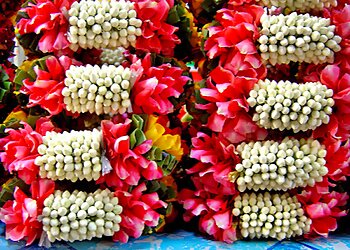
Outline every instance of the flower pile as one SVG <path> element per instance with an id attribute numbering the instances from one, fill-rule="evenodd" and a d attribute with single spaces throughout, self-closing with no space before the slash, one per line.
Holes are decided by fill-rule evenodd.
<path id="1" fill-rule="evenodd" d="M 199 2 L 213 8 L 213 18 L 206 21 L 201 19 L 204 28 L 202 45 L 206 53 L 205 57 L 198 60 L 198 70 L 203 80 L 196 83 L 193 90 L 195 105 L 188 105 L 188 110 L 193 119 L 189 124 L 192 138 L 190 156 L 193 166 L 187 169 L 191 186 L 183 188 L 179 195 L 179 203 L 185 208 L 183 217 L 186 222 L 195 217 L 194 223 L 198 224 L 199 231 L 214 239 L 230 243 L 241 238 L 276 238 L 281 240 L 302 235 L 306 237 L 319 235 L 326 236 L 337 228 L 337 220 L 346 215 L 347 193 L 339 193 L 349 173 L 349 161 L 345 158 L 349 153 L 349 127 L 347 100 L 349 93 L 349 61 L 345 58 L 349 50 L 348 35 L 345 31 L 349 21 L 345 13 L 349 13 L 349 6 L 336 1 L 305 1 L 301 7 L 300 1 L 240 1 L 232 0 L 227 3 Z M 198 2 L 190 1 L 196 15 L 212 13 L 195 6 Z M 323 219 L 330 222 L 320 224 Z"/>
<path id="2" fill-rule="evenodd" d="M 140 184 L 141 178 L 148 180 L 153 180 L 161 178 L 171 172 L 176 165 L 177 161 L 174 155 L 178 155 L 180 160 L 183 152 L 179 135 L 171 135 L 167 133 L 163 134 L 165 129 L 161 124 L 157 123 L 161 130 L 156 131 L 146 130 L 153 118 L 150 116 L 148 121 L 144 121 L 140 116 L 134 115 L 130 118 L 125 118 L 116 124 L 111 121 L 103 121 L 101 125 L 102 127 L 102 136 L 106 151 L 106 156 L 109 160 L 111 165 L 111 171 L 101 176 L 96 183 L 104 183 L 111 188 L 124 190 L 125 187 L 132 186 L 136 186 Z"/>
<path id="3" fill-rule="evenodd" d="M 230 243 L 242 239 L 270 238 L 281 240 L 297 237 L 327 236 L 344 224 L 337 222 L 347 214 L 349 196 L 346 192 L 350 174 L 350 46 L 350 6 L 346 1 L 328 0 L 285 1 L 271 0 L 99 0 L 27 0 L 18 12 L 20 1 L 0 1 L 0 23 L 4 24 L 0 32 L 0 109 L 0 151 L 0 220 L 5 223 L 7 239 L 48 247 L 58 241 L 79 241 L 105 237 L 123 243 L 143 235 L 166 231 L 179 225 L 180 220 L 212 239 Z M 25 58 L 10 58 L 16 52 L 24 53 Z"/>

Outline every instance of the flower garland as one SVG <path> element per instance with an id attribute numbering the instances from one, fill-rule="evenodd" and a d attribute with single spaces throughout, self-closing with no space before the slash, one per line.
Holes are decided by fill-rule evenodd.
<path id="1" fill-rule="evenodd" d="M 51 195 L 41 199 L 40 210 L 30 215 L 30 223 L 34 223 L 37 230 L 32 232 L 35 236 L 28 237 L 27 244 L 30 244 L 44 232 L 40 244 L 46 245 L 46 239 L 50 242 L 61 240 L 71 241 L 89 239 L 93 237 L 113 236 L 114 240 L 125 242 L 131 237 L 140 237 L 146 227 L 157 228 L 163 219 L 168 216 L 171 210 L 157 211 L 161 208 L 171 207 L 172 194 L 161 193 L 174 187 L 165 184 L 162 178 L 170 174 L 175 168 L 183 153 L 180 136 L 175 134 L 158 122 L 158 118 L 150 116 L 148 121 L 134 114 L 131 119 L 124 117 L 116 117 L 117 121 L 102 121 L 102 134 L 99 130 L 87 131 L 76 131 L 57 133 L 51 123 L 47 119 L 41 118 L 36 125 L 37 132 L 32 130 L 28 124 L 24 124 L 24 129 L 9 131 L 9 135 L 1 140 L 1 158 L 8 171 L 18 173 L 18 177 L 24 180 L 27 184 L 52 180 L 61 180 L 66 179 L 76 183 L 78 179 L 94 180 L 98 184 L 109 187 L 113 191 L 105 190 L 98 190 L 91 194 L 75 189 L 72 193 L 68 191 L 62 192 L 58 189 Z M 0 211 L 0 218 L 7 226 L 14 222 L 5 215 L 13 213 L 6 208 L 13 205 L 13 200 L 8 200 Z M 18 228 L 19 239 L 11 236 L 11 240 L 19 240 L 27 235 Z M 16 202 L 23 202 L 22 196 L 17 196 L 16 192 L 23 192 L 17 189 L 14 197 Z M 139 215 L 140 198 L 142 207 L 146 214 Z M 149 179 L 151 185 L 156 185 L 148 188 L 144 181 Z M 133 224 L 130 220 L 137 222 L 139 226 L 135 229 Z M 106 152 L 102 154 L 102 143 Z M 163 196 L 165 200 L 160 200 L 159 195 Z M 161 128 L 159 132 L 154 127 Z M 149 188 L 156 191 L 149 192 Z"/>
<path id="2" fill-rule="evenodd" d="M 4 25 L 0 54 L 2 65 L 0 84 L 0 104 L 6 112 L 1 116 L 0 137 L 0 158 L 3 165 L 0 198 L 0 220 L 6 224 L 6 237 L 14 241 L 26 240 L 28 245 L 38 242 L 42 247 L 61 240 L 70 242 L 105 237 L 124 243 L 130 239 L 164 230 L 175 220 L 179 203 L 185 223 L 193 221 L 200 232 L 214 239 L 230 243 L 240 239 L 272 238 L 282 240 L 300 236 L 305 237 L 325 236 L 337 229 L 338 220 L 347 214 L 348 195 L 341 190 L 350 173 L 349 66 L 349 38 L 350 6 L 344 1 L 273 1 L 231 0 L 227 2 L 208 0 L 181 1 L 151 0 L 134 1 L 124 0 L 30 0 L 23 4 L 17 15 L 15 30 L 27 58 L 17 70 L 7 62 L 12 52 L 14 32 L 11 21 L 1 16 L 0 20 Z M 18 4 L 0 0 L 0 10 L 10 16 L 18 10 Z M 193 82 L 187 73 L 190 66 Z"/>
<path id="3" fill-rule="evenodd" d="M 231 0 L 229 5 L 217 11 L 214 21 L 208 25 L 204 46 L 207 56 L 199 66 L 204 79 L 197 88 L 196 107 L 203 112 L 196 112 L 192 115 L 204 117 L 204 125 L 198 126 L 194 123 L 197 135 L 193 134 L 190 157 L 196 160 L 194 167 L 187 170 L 194 187 L 183 189 L 179 195 L 179 202 L 185 209 L 184 220 L 188 221 L 194 217 L 199 217 L 198 226 L 200 231 L 216 239 L 230 243 L 240 238 L 276 238 L 280 240 L 298 235 L 312 236 L 319 235 L 326 236 L 337 228 L 337 219 L 346 215 L 345 207 L 348 196 L 344 193 L 333 192 L 334 180 L 345 180 L 348 175 L 349 161 L 341 159 L 334 161 L 333 156 L 341 152 L 348 156 L 348 132 L 346 104 L 348 67 L 347 61 L 344 57 L 348 49 L 347 36 L 344 32 L 348 5 L 324 11 L 323 18 L 298 13 L 283 14 L 283 9 L 266 12 L 262 7 Z M 281 199 L 272 193 L 277 190 L 285 191 Z M 289 6 L 307 13 L 308 4 L 303 8 Z M 326 225 L 319 225 L 322 219 L 331 221 Z M 224 152 L 232 152 L 226 157 L 220 157 Z M 278 79 L 287 72 L 286 80 Z M 291 131 L 298 134 L 290 139 Z M 339 165 L 339 175 L 334 173 Z M 269 5 L 269 1 L 258 4 Z M 332 198 L 334 206 L 328 204 Z M 254 192 L 239 194 L 248 190 Z M 224 211 L 233 211 L 229 215 Z M 314 193 L 316 198 L 311 201 Z"/>
<path id="4" fill-rule="evenodd" d="M 163 0 L 159 1 L 115 1 L 80 1 L 66 0 L 60 1 L 41 0 L 37 1 L 31 1 L 20 10 L 19 19 L 17 26 L 20 38 L 25 44 L 28 37 L 39 35 L 40 39 L 37 44 L 38 50 L 45 53 L 50 52 L 58 54 L 63 50 L 70 54 L 69 49 L 75 51 L 81 48 L 110 48 L 114 49 L 120 46 L 127 48 L 131 46 L 146 52 L 153 52 L 162 54 L 166 56 L 173 56 L 175 45 L 181 42 L 175 34 L 177 28 L 167 23 L 166 21 L 168 14 L 174 3 Z M 55 12 L 54 18 L 49 17 Z"/>
<path id="5" fill-rule="evenodd" d="M 64 56 L 58 58 L 54 56 L 49 56 L 38 59 L 31 63 L 28 74 L 27 69 L 18 71 L 16 80 L 20 85 L 23 80 L 22 93 L 29 95 L 29 101 L 27 107 L 32 107 L 39 104 L 43 109 L 48 111 L 50 115 L 56 115 L 65 110 L 77 114 L 86 112 L 100 114 L 120 114 L 133 112 L 137 114 L 150 114 L 165 115 L 174 111 L 174 107 L 168 98 L 179 98 L 185 84 L 189 81 L 188 77 L 182 75 L 183 71 L 181 68 L 172 66 L 168 63 L 156 67 L 151 65 L 151 58 L 149 53 L 142 59 L 133 58 L 134 62 L 130 67 L 120 65 L 117 67 L 113 65 L 89 65 L 82 66 L 81 63 Z"/>

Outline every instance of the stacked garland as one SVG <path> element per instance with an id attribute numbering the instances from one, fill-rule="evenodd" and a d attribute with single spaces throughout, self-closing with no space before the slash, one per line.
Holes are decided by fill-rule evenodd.
<path id="1" fill-rule="evenodd" d="M 45 246 L 60 240 L 71 242 L 106 237 L 122 242 L 166 229 L 179 213 L 187 223 L 195 216 L 198 230 L 214 239 L 230 243 L 238 239 L 272 238 L 280 240 L 303 236 L 326 236 L 337 228 L 337 220 L 345 215 L 348 196 L 343 190 L 344 182 L 350 174 L 350 131 L 349 110 L 350 72 L 348 59 L 350 39 L 348 32 L 350 6 L 343 1 L 313 0 L 303 1 L 235 0 L 225 1 L 107 0 L 28 0 L 21 8 L 11 1 L 3 1 L 0 8 L 5 15 L 0 20 L 4 25 L 0 54 L 0 104 L 4 111 L 1 117 L 0 157 L 2 165 L 0 220 L 6 224 L 6 237 L 12 241 L 26 240 L 28 245 L 35 243 Z M 17 68 L 7 61 L 12 53 L 14 29 L 19 43 L 24 49 L 26 60 Z M 15 14 L 15 29 L 7 17 Z M 183 206 L 183 210 L 175 211 L 174 201 Z M 191 67 L 193 85 L 190 80 L 186 65 Z M 177 186 L 182 188 L 178 195 Z"/>
<path id="2" fill-rule="evenodd" d="M 192 187 L 183 189 L 179 195 L 179 202 L 184 208 L 184 219 L 187 223 L 195 217 L 200 232 L 214 239 L 230 243 L 242 238 L 272 238 L 281 240 L 298 236 L 326 236 L 337 228 L 337 220 L 347 214 L 346 207 L 348 196 L 343 187 L 349 172 L 349 157 L 350 122 L 345 117 L 349 115 L 347 94 L 350 90 L 350 70 L 348 62 L 349 36 L 343 29 L 349 22 L 348 15 L 350 6 L 338 1 L 241 1 L 231 0 L 226 3 L 221 2 L 201 1 L 207 8 L 196 7 L 196 1 L 189 1 L 195 14 L 203 24 L 203 45 L 206 55 L 198 60 L 199 71 L 203 80 L 198 80 L 193 92 L 195 105 L 188 103 L 187 109 L 193 119 L 190 123 L 191 145 L 190 158 L 196 163 L 186 170 Z M 333 221 L 332 225 L 323 222 Z"/>
<path id="3" fill-rule="evenodd" d="M 151 1 L 82 1 L 66 0 L 62 1 L 41 0 L 26 2 L 17 13 L 16 30 L 19 42 L 25 50 L 27 58 L 14 74 L 10 71 L 2 77 L 4 90 L 18 99 L 18 105 L 3 122 L 0 143 L 0 156 L 6 178 L 1 194 L 0 220 L 6 224 L 7 238 L 15 241 L 26 240 L 28 245 L 34 242 L 47 246 L 56 241 L 79 241 L 112 236 L 114 241 L 127 242 L 130 237 L 137 238 L 142 235 L 160 231 L 172 221 L 176 212 L 173 205 L 177 192 L 172 174 L 176 172 L 185 150 L 181 137 L 181 130 L 175 127 L 177 120 L 169 119 L 176 116 L 184 102 L 182 94 L 190 78 L 186 75 L 185 68 L 173 58 L 175 46 L 181 42 L 176 33 L 179 29 L 168 21 L 169 14 L 174 4 L 163 0 L 156 5 Z M 149 12 L 156 12 L 160 15 L 149 16 Z M 17 217 L 22 213 L 27 213 L 28 217 Z M 36 206 L 29 208 L 28 201 Z M 15 88 L 8 88 L 11 83 Z"/>

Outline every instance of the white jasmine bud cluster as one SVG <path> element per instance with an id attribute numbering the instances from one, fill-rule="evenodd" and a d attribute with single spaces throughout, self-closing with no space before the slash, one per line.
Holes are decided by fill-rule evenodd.
<path id="1" fill-rule="evenodd" d="M 295 196 L 291 197 L 288 193 L 280 194 L 271 194 L 266 192 L 257 194 L 253 193 L 247 193 L 238 195 L 235 199 L 234 206 L 232 212 L 234 216 L 239 216 L 240 221 L 239 224 L 240 230 L 242 237 L 246 238 L 248 237 L 252 239 L 259 238 L 274 238 L 280 240 L 302 235 L 308 233 L 310 230 L 311 220 L 304 215 L 304 211 L 300 204 Z"/>
<path id="2" fill-rule="evenodd" d="M 271 15 L 263 14 L 261 18 L 261 24 L 262 26 L 260 32 L 261 35 L 258 40 L 259 46 L 258 46 L 263 60 L 273 65 L 280 64 L 288 64 L 291 62 L 303 62 L 317 64 L 326 63 L 333 63 L 334 59 L 334 53 L 339 52 L 341 49 L 340 45 L 341 37 L 335 34 L 335 26 L 330 24 L 330 18 L 322 18 L 315 16 L 311 16 L 308 14 L 301 14 L 299 15 L 295 12 L 288 15 Z"/>
<path id="3" fill-rule="evenodd" d="M 135 46 L 137 37 L 141 35 L 142 33 L 141 29 L 142 21 L 137 18 L 137 14 L 134 8 L 134 3 L 129 1 L 121 0 L 112 0 L 108 1 L 94 0 L 83 0 L 85 1 L 74 2 L 68 12 L 70 25 L 68 34 L 68 38 L 71 43 L 71 49 L 76 50 L 80 47 L 85 49 L 88 48 L 115 48 L 122 46 L 126 48 L 130 46 Z"/>
<path id="4" fill-rule="evenodd" d="M 250 92 L 247 101 L 250 107 L 254 108 L 255 112 L 252 119 L 261 127 L 268 129 L 291 130 L 295 133 L 302 131 L 313 130 L 323 124 L 328 124 L 332 113 L 332 106 L 334 105 L 333 94 L 333 90 L 328 88 L 319 82 L 308 82 L 304 84 L 292 83 L 289 81 L 281 81 L 277 82 L 266 79 L 258 82 Z"/>
<path id="5" fill-rule="evenodd" d="M 35 164 L 40 167 L 39 175 L 43 178 L 47 178 L 55 180 L 62 180 L 66 179 L 74 182 L 85 179 L 89 181 L 96 180 L 100 177 L 102 168 L 101 155 L 101 150 L 102 136 L 101 132 L 96 129 L 92 131 L 75 131 L 59 133 L 53 132 L 47 132 L 43 139 L 43 144 L 39 145 L 38 150 L 39 155 L 35 160 Z"/>
<path id="6" fill-rule="evenodd" d="M 113 192 L 107 189 L 103 190 L 99 189 L 93 193 L 88 193 L 76 190 L 71 193 L 68 191 L 56 191 L 47 198 L 45 199 L 42 214 L 43 229 L 46 233 L 50 242 L 57 240 L 69 241 L 70 242 L 86 240 L 90 240 L 95 237 L 100 238 L 104 236 L 113 236 L 114 233 L 119 231 L 120 227 L 122 207 L 118 203 L 118 198 L 114 196 Z"/>
<path id="7" fill-rule="evenodd" d="M 271 8 L 272 6 L 280 8 L 287 8 L 291 10 L 291 11 L 295 11 L 297 10 L 303 13 L 305 13 L 309 12 L 313 10 L 318 11 L 322 10 L 325 8 L 337 7 L 337 0 L 284 0 L 257 0 L 257 2 L 264 6 Z"/>
<path id="8" fill-rule="evenodd" d="M 235 170 L 240 174 L 236 181 L 239 191 L 243 193 L 246 189 L 255 191 L 262 190 L 281 190 L 286 191 L 297 187 L 314 186 L 316 182 L 321 182 L 328 171 L 325 158 L 327 152 L 321 144 L 317 140 L 309 139 L 303 139 L 299 140 L 295 139 L 285 138 L 281 143 L 272 140 L 260 142 L 261 141 L 246 143 L 242 143 L 237 146 L 237 151 L 242 158 L 242 162 L 236 165 Z"/>
<path id="9" fill-rule="evenodd" d="M 66 77 L 64 81 L 65 85 L 62 91 L 62 95 L 64 96 L 64 102 L 68 111 L 82 113 L 86 112 L 100 114 L 118 113 L 122 114 L 131 109 L 130 92 L 132 85 L 132 73 L 130 68 L 125 68 L 121 65 L 117 67 L 113 65 L 102 65 L 101 67 L 97 65 L 75 66 L 72 65 L 66 72 Z"/>
<path id="10" fill-rule="evenodd" d="M 118 66 L 122 64 L 125 60 L 124 54 L 125 50 L 123 47 L 119 47 L 115 49 L 102 49 L 102 52 L 100 56 L 100 59 L 103 65 L 104 64 Z"/>

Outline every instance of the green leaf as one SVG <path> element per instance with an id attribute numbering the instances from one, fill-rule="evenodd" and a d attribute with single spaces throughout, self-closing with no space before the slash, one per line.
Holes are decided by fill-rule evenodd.
<path id="1" fill-rule="evenodd" d="M 0 101 L 2 101 L 2 100 L 5 95 L 7 91 L 7 90 L 0 88 Z"/>
<path id="2" fill-rule="evenodd" d="M 2 205 L 8 200 L 13 199 L 13 193 L 15 188 L 18 187 L 22 190 L 25 191 L 27 191 L 28 187 L 24 182 L 16 177 L 10 178 L 7 182 L 2 185 L 0 193 L 0 206 L 4 206 Z"/>
<path id="3" fill-rule="evenodd" d="M 131 133 L 129 137 L 130 137 L 130 148 L 132 149 L 137 146 L 141 144 L 147 139 L 142 130 L 141 130 L 137 128 Z"/>
<path id="4" fill-rule="evenodd" d="M 167 194 L 168 199 L 171 199 L 176 198 L 176 192 L 171 186 L 169 189 L 168 187 Z"/>
<path id="5" fill-rule="evenodd" d="M 3 86 L 4 86 L 6 90 L 10 90 L 11 84 L 11 82 L 9 81 L 5 81 L 4 83 L 3 81 Z"/>
<path id="6" fill-rule="evenodd" d="M 168 14 L 167 23 L 171 24 L 175 24 L 180 21 L 180 16 L 178 14 L 177 7 L 179 6 L 173 6 L 175 7 L 171 8 Z"/>
<path id="7" fill-rule="evenodd" d="M 133 114 L 131 118 L 132 121 L 135 129 L 137 128 L 141 130 L 143 130 L 144 123 L 144 119 L 141 116 Z"/>
<path id="8" fill-rule="evenodd" d="M 32 115 L 28 115 L 27 119 L 27 123 L 33 128 L 35 127 L 36 122 L 41 116 Z"/>
<path id="9" fill-rule="evenodd" d="M 16 83 L 16 86 L 19 86 L 18 90 L 22 85 L 23 87 L 23 80 L 29 78 L 32 82 L 33 78 L 25 71 L 21 70 L 17 70 L 14 80 L 14 83 Z M 16 88 L 17 90 L 17 87 Z"/>
<path id="10" fill-rule="evenodd" d="M 150 193 L 157 192 L 160 188 L 161 186 L 159 182 L 157 181 L 152 181 L 151 184 L 150 188 L 148 188 L 148 192 Z"/>

